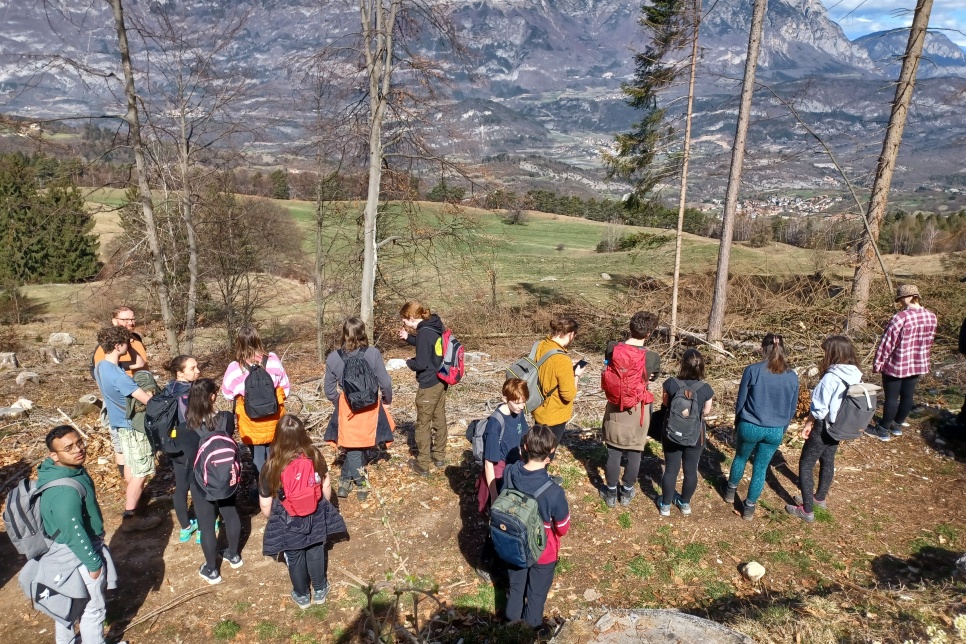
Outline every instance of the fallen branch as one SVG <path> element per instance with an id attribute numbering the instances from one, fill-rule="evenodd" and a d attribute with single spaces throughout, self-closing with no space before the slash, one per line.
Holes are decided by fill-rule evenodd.
<path id="1" fill-rule="evenodd" d="M 201 587 L 183 594 L 165 605 L 149 613 L 138 618 L 127 625 L 118 635 L 122 634 L 151 619 L 194 598 L 213 592 L 213 589 Z"/>
<path id="2" fill-rule="evenodd" d="M 60 414 L 67 422 L 67 423 L 77 431 L 85 441 L 89 441 L 89 437 L 68 415 L 59 408 L 56 409 Z"/>

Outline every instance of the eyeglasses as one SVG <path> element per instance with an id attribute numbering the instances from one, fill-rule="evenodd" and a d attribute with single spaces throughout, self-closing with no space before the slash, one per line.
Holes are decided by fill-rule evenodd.
<path id="1" fill-rule="evenodd" d="M 118 321 L 125 322 L 135 322 L 136 318 L 132 317 L 130 318 L 114 318 Z"/>
<path id="2" fill-rule="evenodd" d="M 87 444 L 82 440 L 80 440 L 74 443 L 65 445 L 60 449 L 55 451 L 66 453 L 80 452 L 84 450 Z"/>

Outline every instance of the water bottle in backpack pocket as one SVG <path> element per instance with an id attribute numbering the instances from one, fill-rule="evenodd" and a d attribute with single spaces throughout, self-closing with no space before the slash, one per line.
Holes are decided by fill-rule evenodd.
<path id="1" fill-rule="evenodd" d="M 525 568 L 535 565 L 546 548 L 547 538 L 544 521 L 539 512 L 538 499 L 554 482 L 548 480 L 532 496 L 514 488 L 511 476 L 511 468 L 507 468 L 504 473 L 502 490 L 490 508 L 490 532 L 493 545 L 498 556 L 508 564 L 518 568 Z"/>
<path id="2" fill-rule="evenodd" d="M 665 415 L 665 438 L 673 443 L 686 447 L 696 446 L 700 440 L 703 427 L 702 404 L 697 400 L 696 393 L 706 384 L 700 380 L 691 387 L 687 386 L 684 381 L 676 378 L 672 379 L 678 384 L 678 389 L 670 398 Z"/>
<path id="3" fill-rule="evenodd" d="M 219 412 L 215 417 L 215 430 L 209 431 L 203 425 L 199 435 L 199 447 L 193 466 L 193 472 L 196 483 L 204 491 L 205 497 L 209 502 L 227 499 L 235 494 L 240 483 L 241 466 L 238 446 L 234 439 L 227 433 L 228 421 L 234 417 L 228 412 Z"/>

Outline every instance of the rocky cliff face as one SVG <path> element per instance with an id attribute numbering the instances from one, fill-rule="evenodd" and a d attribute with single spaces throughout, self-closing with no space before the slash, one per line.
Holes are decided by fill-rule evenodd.
<path id="1" fill-rule="evenodd" d="M 931 32 L 927 34 L 923 55 L 918 72 L 918 77 L 966 76 L 966 54 L 944 34 L 939 32 Z M 870 58 L 874 61 L 879 72 L 890 77 L 897 77 L 901 66 L 901 57 L 905 51 L 909 35 L 908 30 L 893 30 L 884 32 L 876 32 L 857 39 L 853 42 L 867 51 Z"/>

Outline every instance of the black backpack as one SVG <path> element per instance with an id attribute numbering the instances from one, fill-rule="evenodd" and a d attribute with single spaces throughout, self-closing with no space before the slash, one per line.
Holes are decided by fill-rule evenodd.
<path id="1" fill-rule="evenodd" d="M 209 502 L 231 498 L 236 492 L 240 482 L 241 466 L 238 445 L 228 433 L 228 422 L 232 415 L 228 412 L 219 412 L 215 417 L 213 431 L 208 431 L 204 424 L 199 432 L 199 448 L 193 466 L 193 472 L 195 480 Z"/>
<path id="2" fill-rule="evenodd" d="M 244 410 L 249 419 L 254 420 L 275 415 L 279 410 L 275 384 L 271 376 L 266 369 L 268 356 L 263 356 L 260 364 L 248 365 L 248 374 L 245 379 Z"/>
<path id="3" fill-rule="evenodd" d="M 701 437 L 702 425 L 702 408 L 695 395 L 704 385 L 704 381 L 699 381 L 692 387 L 687 387 L 682 380 L 675 378 L 679 388 L 670 399 L 665 417 L 665 437 L 672 442 L 682 446 L 689 447 L 697 445 Z"/>
<path id="4" fill-rule="evenodd" d="M 179 420 L 179 397 L 172 394 L 171 389 L 166 387 L 150 399 L 147 404 L 144 419 L 146 431 L 151 443 L 166 454 L 176 454 L 182 451 L 176 444 L 170 433 L 176 428 Z"/>
<path id="5" fill-rule="evenodd" d="M 341 348 L 338 352 L 344 363 L 341 387 L 351 410 L 355 412 L 359 412 L 376 404 L 379 398 L 379 384 L 373 369 L 364 356 L 364 350 L 358 350 L 347 355 Z"/>

